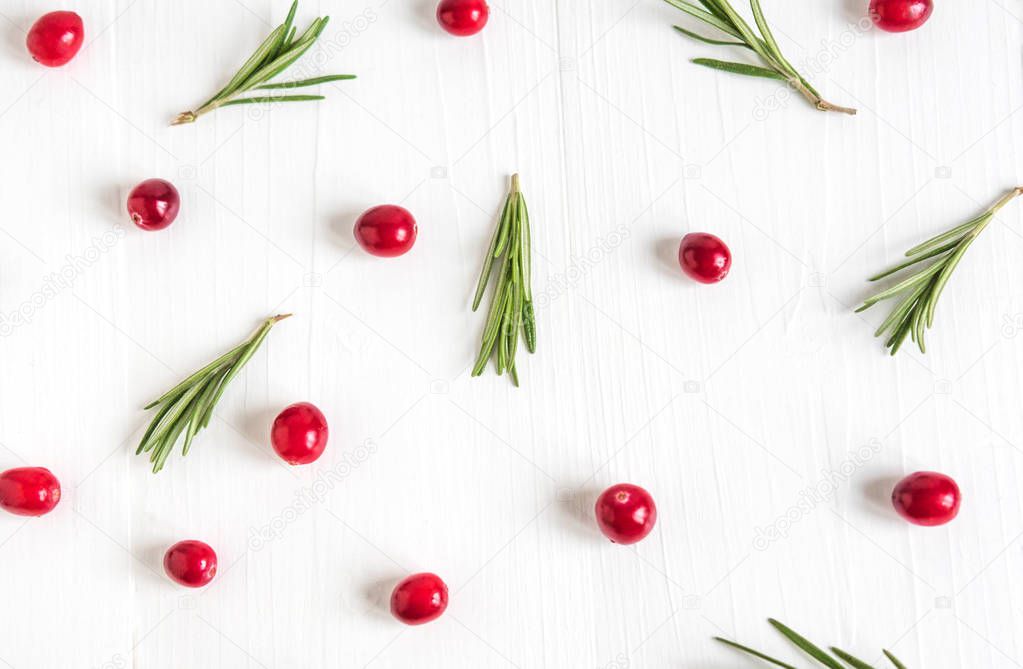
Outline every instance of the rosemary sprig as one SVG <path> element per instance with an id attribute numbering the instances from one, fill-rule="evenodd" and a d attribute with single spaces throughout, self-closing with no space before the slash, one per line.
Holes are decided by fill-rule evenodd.
<path id="1" fill-rule="evenodd" d="M 154 474 L 162 469 L 180 435 L 184 432 L 184 444 L 182 454 L 187 456 L 194 436 L 209 424 L 213 411 L 226 388 L 258 349 L 276 323 L 291 316 L 287 314 L 268 318 L 256 332 L 247 340 L 191 375 L 158 399 L 147 405 L 144 410 L 159 409 L 141 440 L 136 455 L 149 452 Z"/>
<path id="2" fill-rule="evenodd" d="M 894 356 L 909 335 L 923 353 L 927 353 L 924 338 L 925 329 L 932 327 L 937 302 L 953 272 L 970 246 L 999 210 L 1023 192 L 1023 187 L 1016 187 L 987 210 L 975 218 L 934 237 L 910 249 L 906 254 L 907 260 L 868 279 L 872 283 L 911 268 L 915 268 L 908 276 L 889 288 L 867 299 L 855 312 L 861 312 L 882 301 L 899 296 L 901 300 L 875 332 L 875 336 L 888 336 L 885 345 Z M 932 261 L 925 266 L 913 267 L 925 261 Z"/>
<path id="3" fill-rule="evenodd" d="M 875 669 L 873 666 L 838 648 L 830 647 L 831 654 L 816 646 L 808 640 L 777 620 L 769 619 L 769 623 L 799 649 L 819 664 L 830 669 L 847 669 L 846 664 L 853 669 Z M 716 636 L 715 640 L 774 665 L 786 669 L 797 669 L 797 667 L 745 646 Z M 883 653 L 896 669 L 907 669 L 893 654 L 884 649 Z"/>
<path id="4" fill-rule="evenodd" d="M 698 58 L 691 61 L 696 64 L 736 74 L 773 79 L 784 81 L 801 94 L 820 111 L 832 111 L 855 115 L 857 110 L 833 104 L 823 99 L 815 88 L 801 75 L 783 55 L 762 11 L 759 0 L 749 0 L 758 32 L 754 31 L 730 4 L 729 0 L 698 0 L 700 7 L 687 0 L 664 0 L 723 34 L 727 39 L 715 39 L 675 25 L 678 32 L 700 42 L 718 46 L 735 46 L 747 48 L 758 57 L 764 66 L 705 58 Z"/>
<path id="5" fill-rule="evenodd" d="M 297 35 L 297 29 L 293 24 L 299 0 L 294 0 L 285 22 L 272 31 L 223 89 L 193 111 L 186 111 L 176 117 L 171 125 L 180 125 L 194 122 L 199 117 L 220 107 L 246 104 L 311 101 L 324 99 L 323 95 L 259 95 L 241 96 L 252 91 L 288 89 L 310 86 L 341 80 L 354 79 L 356 75 L 330 75 L 282 83 L 267 83 L 287 69 L 313 46 L 327 25 L 330 16 L 315 19 L 305 31 Z"/>
<path id="6" fill-rule="evenodd" d="M 535 320 L 531 287 L 531 237 L 528 211 L 520 187 L 519 174 L 514 174 L 511 181 L 511 189 L 507 197 L 498 227 L 493 236 L 485 259 L 471 309 L 477 311 L 494 269 L 494 261 L 503 258 L 497 271 L 497 282 L 482 337 L 481 348 L 472 372 L 473 377 L 481 375 L 495 348 L 499 375 L 507 370 L 515 386 L 519 386 L 515 360 L 520 327 L 529 353 L 534 353 L 536 348 Z"/>

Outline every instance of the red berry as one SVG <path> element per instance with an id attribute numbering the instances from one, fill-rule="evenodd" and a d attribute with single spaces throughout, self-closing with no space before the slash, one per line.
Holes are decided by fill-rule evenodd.
<path id="1" fill-rule="evenodd" d="M 0 507 L 13 514 L 24 516 L 41 516 L 53 510 L 61 498 L 61 488 L 58 480 L 48 469 L 40 467 L 26 467 L 7 470 L 0 475 Z"/>
<path id="2" fill-rule="evenodd" d="M 617 484 L 604 491 L 596 501 L 595 512 L 598 525 L 603 534 L 615 543 L 626 545 L 633 544 L 645 538 L 651 531 L 656 521 L 657 513 L 653 498 L 644 488 L 630 484 Z"/>
<path id="3" fill-rule="evenodd" d="M 172 580 L 181 585 L 194 588 L 202 587 L 210 583 L 216 574 L 217 568 L 217 556 L 214 550 L 206 543 L 196 540 L 185 540 L 175 544 L 168 549 L 164 557 L 164 568 L 166 573 Z"/>
<path id="4" fill-rule="evenodd" d="M 130 193 L 127 202 L 127 208 L 132 220 L 139 228 L 149 231 L 161 230 L 169 226 L 177 217 L 180 207 L 180 196 L 174 185 L 167 181 L 155 178 L 146 180 L 137 185 Z"/>
<path id="5" fill-rule="evenodd" d="M 292 465 L 307 464 L 316 461 L 322 454 L 328 441 L 328 426 L 323 414 L 315 405 L 305 402 L 300 402 L 286 407 L 274 420 L 271 430 L 271 442 L 274 449 L 281 458 Z"/>
<path id="6" fill-rule="evenodd" d="M 448 603 L 448 588 L 440 577 L 432 573 L 418 573 L 407 577 L 397 584 L 392 593 L 390 603 L 391 613 L 400 621 L 409 625 L 420 625 L 437 619 L 446 610 Z"/>
<path id="7" fill-rule="evenodd" d="M 489 16 L 489 8 L 485 0 L 441 0 L 437 8 L 436 17 L 442 28 L 454 36 L 470 36 L 479 32 L 486 26 Z"/>
<path id="8" fill-rule="evenodd" d="M 953 479 L 941 473 L 923 471 L 911 474 L 903 479 L 896 485 L 892 494 L 892 502 L 897 512 L 910 523 L 923 526 L 936 526 L 946 524 L 956 517 L 960 508 L 961 492 Z"/>
<path id="9" fill-rule="evenodd" d="M 381 257 L 396 257 L 404 254 L 411 249 L 417 238 L 417 223 L 410 212 L 398 205 L 380 205 L 372 208 L 363 213 L 356 222 L 354 232 L 357 242 L 370 254 Z"/>
<path id="10" fill-rule="evenodd" d="M 707 284 L 719 282 L 727 276 L 731 265 L 731 253 L 728 247 L 720 238 L 708 233 L 691 233 L 684 236 L 680 244 L 678 255 L 679 263 L 684 273 L 696 281 Z"/>
<path id="11" fill-rule="evenodd" d="M 79 52 L 84 40 L 84 27 L 80 15 L 70 11 L 55 11 L 44 15 L 35 22 L 28 33 L 26 41 L 27 48 L 36 61 L 47 67 L 57 67 L 66 64 Z"/>
<path id="12" fill-rule="evenodd" d="M 890 32 L 906 32 L 918 28 L 926 22 L 932 13 L 933 9 L 933 0 L 871 0 L 870 7 L 870 16 L 874 23 L 883 30 Z"/>

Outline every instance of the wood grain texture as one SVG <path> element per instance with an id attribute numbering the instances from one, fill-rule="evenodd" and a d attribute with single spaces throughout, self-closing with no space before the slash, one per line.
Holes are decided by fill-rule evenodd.
<path id="1" fill-rule="evenodd" d="M 1018 483 L 1023 471 L 1020 337 L 1023 319 L 1023 210 L 1012 204 L 971 250 L 941 303 L 928 357 L 909 350 L 890 360 L 870 334 L 883 315 L 850 313 L 867 288 L 863 281 L 913 244 L 974 214 L 1023 178 L 1023 8 L 1009 0 L 941 4 L 925 29 L 899 37 L 864 28 L 865 0 L 764 2 L 783 48 L 832 102 L 860 107 L 858 118 L 817 113 L 781 86 L 697 68 L 688 58 L 725 55 L 673 33 L 681 13 L 656 0 L 496 0 L 484 35 L 459 41 L 435 27 L 432 0 L 305 1 L 299 19 L 333 15 L 311 69 L 360 75 L 326 88 L 326 102 L 285 108 L 224 110 L 189 127 L 169 128 L 169 119 L 217 87 L 287 8 L 285 0 L 68 0 L 86 21 L 88 45 L 69 67 L 51 72 L 28 60 L 23 34 L 43 8 L 25 0 L 0 5 L 0 352 L 0 467 L 50 466 L 64 482 L 65 501 L 45 519 L 0 518 L 0 667 L 29 668 L 329 667 L 726 668 L 748 665 L 709 639 L 719 634 L 785 653 L 763 619 L 777 616 L 810 637 L 872 659 L 886 646 L 912 667 L 1006 669 L 1023 665 L 1023 512 Z M 483 318 L 468 311 L 479 263 L 512 171 L 520 172 L 533 219 L 539 351 L 520 360 L 522 390 L 497 377 L 468 378 Z M 139 408 L 191 370 L 241 339 L 267 314 L 292 311 L 241 375 L 186 461 L 176 457 L 157 478 L 132 452 L 148 417 Z M 962 516 L 946 529 L 913 529 L 894 517 L 886 500 L 895 478 L 920 468 L 949 472 L 965 490 Z M 598 491 L 620 480 L 644 485 L 656 496 L 661 516 L 653 535 L 632 549 L 610 545 L 595 530 L 590 509 Z M 301 399 L 317 403 L 331 421 L 331 444 L 316 466 L 289 469 L 268 448 L 268 423 L 282 406 Z M 355 249 L 350 226 L 361 210 L 383 202 L 402 203 L 420 220 L 420 241 L 406 258 L 381 262 Z M 448 615 L 424 628 L 402 628 L 387 613 L 388 590 L 408 571 L 441 573 L 453 590 Z M 736 264 L 726 283 L 706 288 L 684 281 L 674 261 L 678 240 L 687 231 L 713 231 L 731 244 Z M 183 195 L 182 215 L 171 229 L 148 235 L 130 226 L 122 206 L 130 186 L 153 175 L 174 180 Z M 206 539 L 221 555 L 221 573 L 207 591 L 184 592 L 162 577 L 161 552 L 184 537 Z"/>

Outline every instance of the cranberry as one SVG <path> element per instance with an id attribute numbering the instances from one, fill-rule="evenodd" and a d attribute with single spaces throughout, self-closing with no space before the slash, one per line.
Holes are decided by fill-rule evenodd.
<path id="1" fill-rule="evenodd" d="M 80 15 L 70 11 L 56 11 L 45 14 L 36 21 L 28 32 L 26 43 L 28 50 L 36 61 L 47 67 L 57 67 L 66 64 L 79 52 L 84 40 L 84 27 Z"/>
<path id="2" fill-rule="evenodd" d="M 443 29 L 453 35 L 460 36 L 468 36 L 476 34 L 484 28 L 489 18 L 489 8 L 484 0 L 443 0 L 439 3 L 436 14 L 437 19 Z"/>
<path id="3" fill-rule="evenodd" d="M 169 226 L 177 217 L 180 206 L 180 199 L 177 189 L 168 181 L 154 178 L 145 180 L 139 184 L 130 192 L 127 202 L 127 208 L 132 220 L 139 228 L 149 231 L 161 230 Z"/>
<path id="4" fill-rule="evenodd" d="M 890 32 L 906 32 L 918 28 L 926 22 L 932 13 L 933 9 L 933 0 L 871 0 L 870 7 L 870 16 L 874 23 L 883 30 Z"/>
<path id="5" fill-rule="evenodd" d="M 181 585 L 194 588 L 202 587 L 210 583 L 216 574 L 217 568 L 217 556 L 214 550 L 206 543 L 196 540 L 185 540 L 175 544 L 168 549 L 164 557 L 164 568 L 166 573 L 172 580 Z"/>
<path id="6" fill-rule="evenodd" d="M 315 405 L 305 402 L 300 402 L 286 407 L 274 420 L 271 430 L 271 442 L 274 449 L 281 458 L 293 465 L 308 464 L 318 459 L 324 451 L 328 437 L 328 426 L 323 414 Z"/>
<path id="7" fill-rule="evenodd" d="M 397 584 L 392 593 L 390 603 L 391 613 L 400 621 L 409 625 L 420 625 L 437 619 L 446 610 L 448 603 L 448 588 L 440 577 L 431 573 L 418 573 L 407 577 Z"/>
<path id="8" fill-rule="evenodd" d="M 356 222 L 354 232 L 357 242 L 370 254 L 381 257 L 396 257 L 404 254 L 411 249 L 417 239 L 417 223 L 410 212 L 398 205 L 380 205 L 372 208 L 363 213 Z"/>
<path id="9" fill-rule="evenodd" d="M 657 515 L 656 507 L 652 497 L 644 488 L 630 484 L 617 484 L 604 491 L 596 501 L 595 512 L 598 525 L 605 536 L 615 543 L 626 545 L 633 544 L 645 538 L 653 528 Z"/>
<path id="10" fill-rule="evenodd" d="M 941 473 L 923 471 L 914 473 L 902 479 L 895 487 L 892 494 L 892 502 L 897 512 L 910 523 L 923 526 L 936 526 L 946 524 L 956 517 L 960 508 L 961 492 L 953 479 Z"/>
<path id="11" fill-rule="evenodd" d="M 684 236 L 680 244 L 678 255 L 679 264 L 686 275 L 699 282 L 707 284 L 719 282 L 727 276 L 731 265 L 731 253 L 728 247 L 720 238 L 708 233 L 691 233 Z"/>
<path id="12" fill-rule="evenodd" d="M 61 488 L 58 480 L 48 469 L 40 467 L 13 468 L 0 474 L 0 507 L 14 514 L 24 516 L 40 516 L 48 513 L 54 509 L 61 497 Z"/>

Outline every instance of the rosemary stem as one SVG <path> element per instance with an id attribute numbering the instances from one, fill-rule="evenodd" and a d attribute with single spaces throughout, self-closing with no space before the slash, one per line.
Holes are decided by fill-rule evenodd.
<path id="1" fill-rule="evenodd" d="M 833 104 L 825 100 L 808 86 L 799 77 L 791 77 L 786 81 L 800 93 L 812 104 L 820 111 L 831 111 L 843 113 L 850 115 L 857 115 L 856 109 Z"/>

